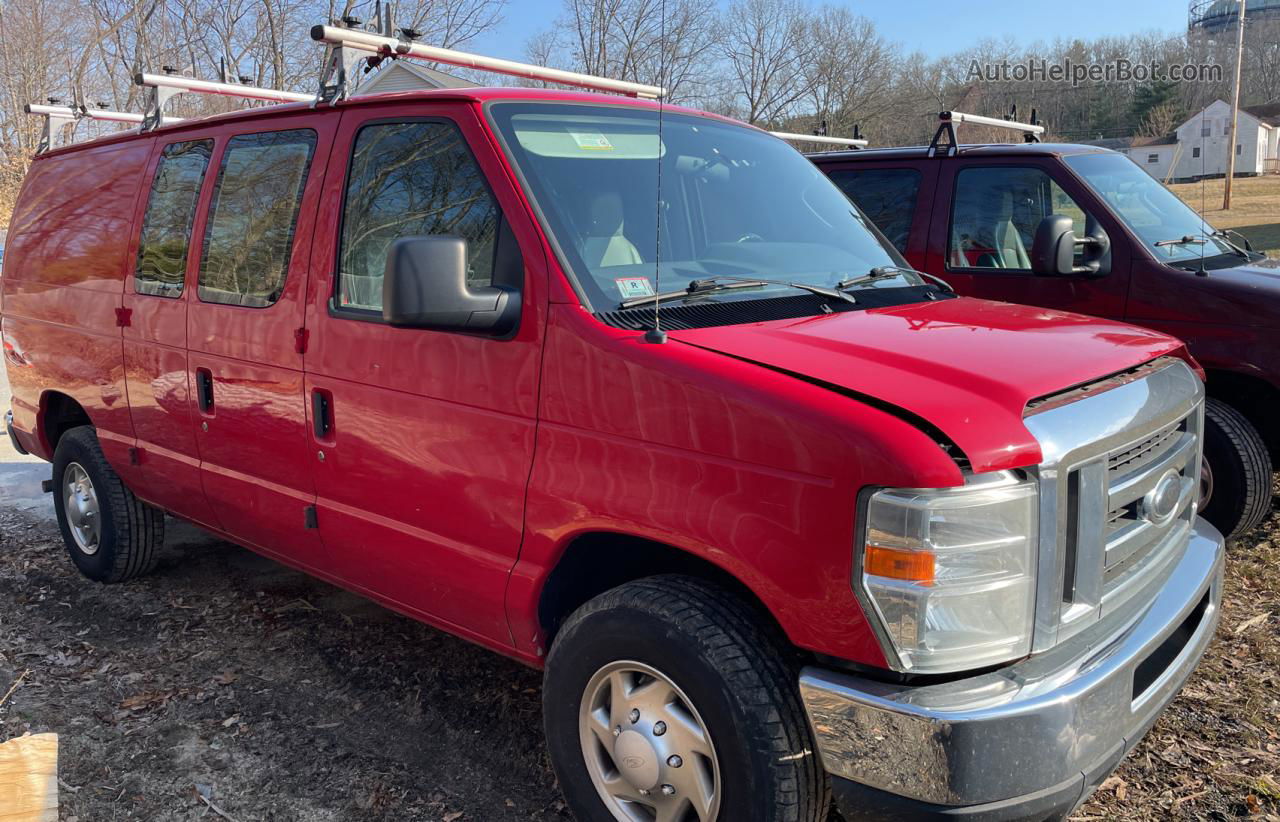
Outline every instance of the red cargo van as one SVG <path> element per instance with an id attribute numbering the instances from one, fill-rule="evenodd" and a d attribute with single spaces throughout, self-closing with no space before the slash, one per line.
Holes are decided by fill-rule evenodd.
<path id="1" fill-rule="evenodd" d="M 987 819 L 1056 818 L 1074 808 L 1140 738 L 1196 666 L 1219 617 L 1223 539 L 1195 514 L 1204 407 L 1199 369 L 1176 339 L 1121 323 L 965 298 L 904 269 L 832 183 L 782 140 L 723 118 L 614 97 L 530 89 L 469 89 L 361 97 L 333 106 L 289 105 L 234 113 L 54 150 L 35 159 L 14 216 L 0 285 L 4 352 L 14 405 L 8 431 L 19 447 L 51 461 L 56 509 L 70 558 L 89 579 L 121 583 L 156 565 L 167 513 L 545 671 L 547 744 L 568 803 L 580 819 L 825 820 L 831 789 L 849 819 L 981 815 Z"/>
<path id="2" fill-rule="evenodd" d="M 1227 536 L 1237 536 L 1257 526 L 1272 508 L 1272 466 L 1280 463 L 1280 263 L 1252 251 L 1241 237 L 1216 230 L 1127 156 L 1089 145 L 1031 144 L 961 145 L 949 153 L 920 146 L 818 154 L 810 156 L 876 224 L 916 268 L 942 278 L 965 295 L 1090 314 L 1161 330 L 1183 339 L 1207 373 L 1205 464 L 1202 471 L 1201 514 Z"/>

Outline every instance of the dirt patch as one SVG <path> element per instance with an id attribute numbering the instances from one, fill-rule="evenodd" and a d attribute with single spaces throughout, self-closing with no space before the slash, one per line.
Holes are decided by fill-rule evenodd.
<path id="1" fill-rule="evenodd" d="M 83 822 L 131 818 L 164 822 L 199 818 L 247 820 L 568 820 L 541 741 L 540 674 L 172 521 L 169 551 L 155 576 L 112 588 L 81 579 L 67 560 L 55 526 L 28 513 L 0 509 L 0 696 L 21 680 L 0 708 L 0 738 L 45 731 L 59 732 L 62 819 Z M 1202 819 L 1277 813 L 1280 775 L 1280 653 L 1273 638 L 1280 623 L 1280 516 L 1273 515 L 1267 525 L 1232 546 L 1222 628 L 1202 667 L 1169 711 L 1077 818 Z"/>

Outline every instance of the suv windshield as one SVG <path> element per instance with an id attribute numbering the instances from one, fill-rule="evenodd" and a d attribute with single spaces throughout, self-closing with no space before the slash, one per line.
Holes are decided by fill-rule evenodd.
<path id="1" fill-rule="evenodd" d="M 1126 156 L 1112 153 L 1066 155 L 1065 162 L 1097 192 L 1113 211 L 1147 246 L 1160 261 L 1181 263 L 1219 255 L 1237 253 L 1224 239 L 1212 236 L 1214 229 L 1172 192 L 1153 178 Z"/>
<path id="2" fill-rule="evenodd" d="M 772 279 L 827 287 L 868 273 L 873 268 L 906 264 L 883 246 L 856 208 L 819 170 L 783 141 L 751 128 L 697 116 L 664 112 L 660 137 L 657 111 L 622 106 L 506 103 L 491 106 L 492 118 L 572 273 L 596 310 L 611 310 L 622 302 L 716 276 Z M 727 301 L 797 293 L 783 284 L 763 284 L 758 287 L 714 290 L 696 298 Z M 891 288 L 923 284 L 914 273 L 859 282 L 859 288 Z M 661 243 L 657 239 L 660 179 Z"/>

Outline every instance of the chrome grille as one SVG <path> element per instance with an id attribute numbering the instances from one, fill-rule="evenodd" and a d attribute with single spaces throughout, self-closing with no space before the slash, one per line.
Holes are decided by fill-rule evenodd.
<path id="1" fill-rule="evenodd" d="M 1028 416 L 1025 423 L 1040 442 L 1045 459 L 1036 470 L 1042 490 L 1035 651 L 1046 649 L 1114 612 L 1141 606 L 1185 548 L 1196 511 L 1203 417 L 1203 386 L 1193 372 L 1180 360 L 1165 360 L 1124 380 L 1109 380 L 1093 392 L 1081 392 L 1081 398 Z"/>

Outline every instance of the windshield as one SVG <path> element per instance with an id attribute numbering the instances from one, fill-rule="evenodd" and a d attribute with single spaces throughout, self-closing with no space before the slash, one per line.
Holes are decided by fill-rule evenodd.
<path id="1" fill-rule="evenodd" d="M 1214 229 L 1172 192 L 1153 178 L 1126 156 L 1112 153 L 1068 155 L 1065 162 L 1094 189 L 1160 260 L 1175 263 L 1197 260 L 1203 257 L 1234 253 L 1233 249 L 1223 239 L 1210 236 Z M 1198 242 L 1179 242 L 1186 237 L 1190 237 Z"/>
<path id="2" fill-rule="evenodd" d="M 754 129 L 690 115 L 664 113 L 659 142 L 657 112 L 624 106 L 505 103 L 492 106 L 492 116 L 568 266 L 596 310 L 610 310 L 627 300 L 687 286 L 692 281 L 716 276 L 772 279 L 827 286 L 868 273 L 873 267 L 906 265 L 901 258 L 885 249 L 856 208 L 818 169 L 785 142 Z M 697 299 L 729 301 L 797 293 L 783 285 L 766 284 L 756 288 L 727 289 L 699 295 Z M 924 282 L 911 273 L 858 284 L 867 288 L 915 286 Z M 661 179 L 661 240 L 658 244 L 659 174 Z"/>

